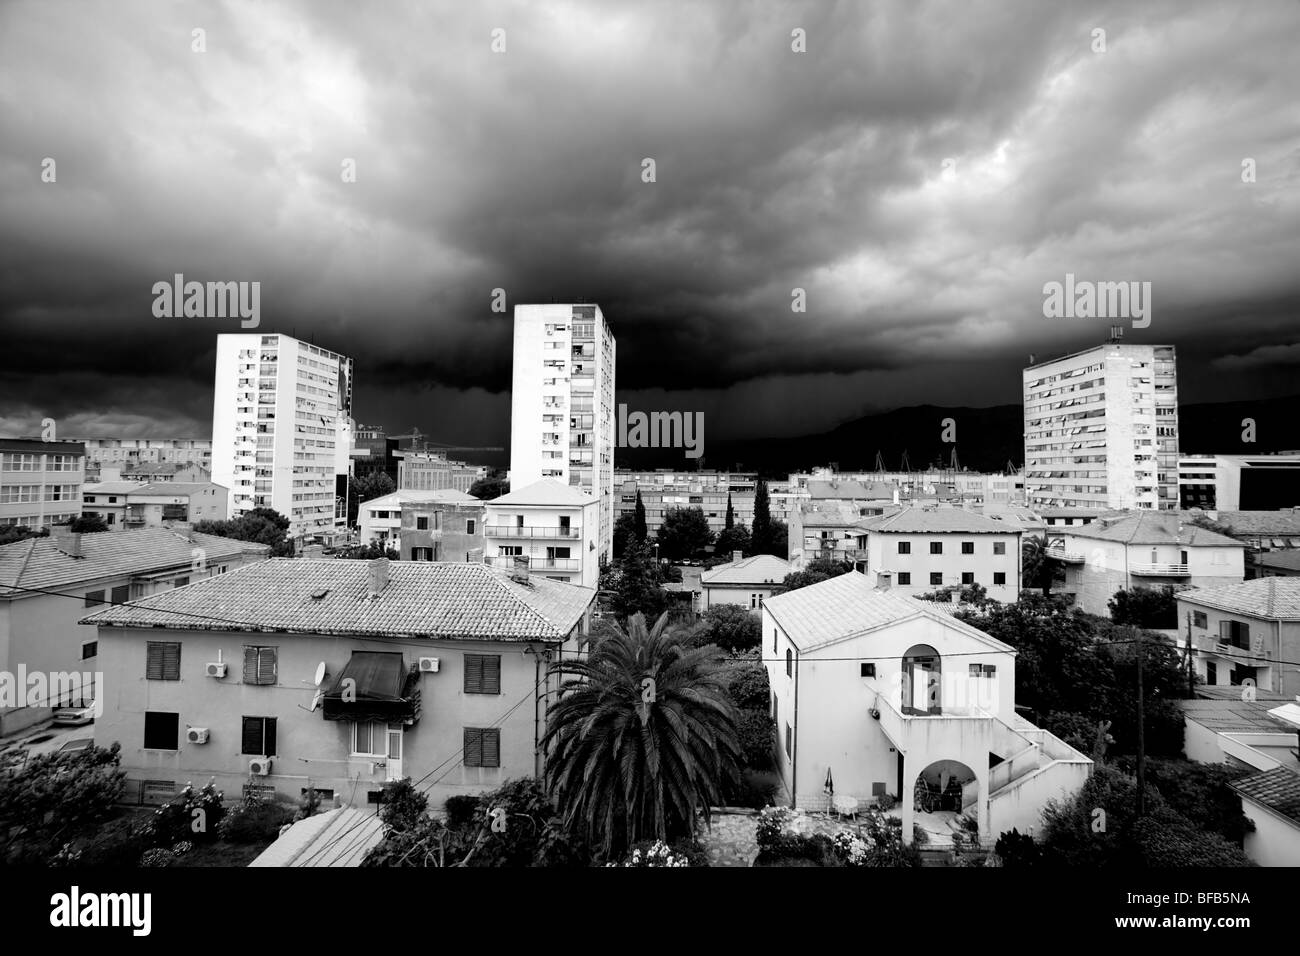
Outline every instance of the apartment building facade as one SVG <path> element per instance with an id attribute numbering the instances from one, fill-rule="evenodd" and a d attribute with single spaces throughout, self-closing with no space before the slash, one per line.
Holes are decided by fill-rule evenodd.
<path id="1" fill-rule="evenodd" d="M 1185 509 L 1198 508 L 1208 511 L 1225 510 L 1266 511 L 1300 507 L 1300 454 L 1284 453 L 1252 456 L 1238 455 L 1185 455 L 1180 458 L 1178 477 L 1180 507 Z"/>
<path id="2" fill-rule="evenodd" d="M 258 507 L 272 508 L 289 519 L 291 537 L 329 533 L 346 522 L 346 509 L 339 509 L 339 485 L 347 480 L 353 423 L 351 419 L 353 364 L 350 358 L 282 334 L 218 334 L 213 413 L 212 481 L 231 490 L 234 517 Z"/>
<path id="3" fill-rule="evenodd" d="M 412 501 L 403 505 L 401 511 L 401 526 L 396 547 L 402 560 L 430 561 L 463 561 L 481 563 L 484 557 L 484 530 L 486 522 L 486 511 L 483 501 L 466 496 L 467 500 L 448 500 Z"/>
<path id="4" fill-rule="evenodd" d="M 616 342 L 611 330 L 598 305 L 516 305 L 514 319 L 510 486 L 522 489 L 546 478 L 572 487 L 598 501 L 596 557 L 607 561 L 611 556 L 614 515 L 614 460 L 616 440 L 615 385 Z"/>
<path id="5" fill-rule="evenodd" d="M 251 781 L 295 801 L 309 787 L 349 805 L 367 807 L 385 783 L 411 777 L 437 807 L 450 796 L 491 790 L 512 778 L 539 775 L 546 702 L 559 688 L 547 666 L 561 656 L 573 656 L 588 630 L 593 592 L 548 580 L 524 579 L 474 563 L 391 562 L 381 558 L 370 561 L 276 559 L 84 618 L 86 637 L 97 640 L 105 685 L 112 690 L 94 727 L 96 745 L 121 744 L 121 767 L 133 781 L 166 799 L 188 781 L 212 778 L 230 795 Z M 220 621 L 202 619 L 213 605 L 224 608 Z"/>
<path id="6" fill-rule="evenodd" d="M 80 515 L 84 480 L 85 447 L 80 441 L 48 441 L 0 438 L 0 527 L 21 526 L 36 530 L 72 520 Z"/>
<path id="7" fill-rule="evenodd" d="M 176 522 L 193 524 L 202 521 L 221 521 L 230 517 L 230 490 L 214 483 L 154 482 L 131 482 L 117 481 L 86 485 L 83 492 L 82 515 L 99 515 L 112 531 L 130 530 L 151 527 L 163 527 Z"/>
<path id="8" fill-rule="evenodd" d="M 751 472 L 689 471 L 642 471 L 618 470 L 615 474 L 617 489 L 616 517 L 634 513 L 637 494 L 641 494 L 648 534 L 656 535 L 666 513 L 673 508 L 699 508 L 703 512 L 711 530 L 716 535 L 724 529 L 729 501 L 736 525 L 752 526 L 758 474 Z M 772 482 L 767 484 L 769 496 L 769 514 L 774 521 L 789 523 L 791 511 L 808 496 L 806 492 L 791 492 L 788 483 Z"/>
<path id="9" fill-rule="evenodd" d="M 444 453 L 404 450 L 393 452 L 397 462 L 397 490 L 454 490 L 467 493 L 476 481 L 487 476 L 488 470 L 486 466 L 479 466 L 449 459 Z"/>
<path id="10" fill-rule="evenodd" d="M 103 466 L 117 466 L 123 473 L 142 466 L 165 464 L 193 465 L 210 472 L 212 456 L 212 441 L 208 439 L 137 439 L 115 438 L 82 438 L 86 448 L 87 481 L 106 480 L 100 477 Z"/>
<path id="11" fill-rule="evenodd" d="M 1028 504 L 1034 507 L 1079 507 L 1097 509 L 1173 509 L 1178 507 L 1178 407 L 1175 347 L 1111 343 L 1034 365 L 1023 370 L 1025 489 Z"/>
<path id="12" fill-rule="evenodd" d="M 1191 639 L 1194 666 L 1199 678 L 1208 686 L 1238 686 L 1249 683 L 1261 691 L 1270 691 L 1292 699 L 1300 695 L 1300 639 L 1300 577 L 1269 577 L 1184 591 L 1177 594 L 1179 643 Z"/>
<path id="13" fill-rule="evenodd" d="M 360 532 L 360 542 L 364 544 L 375 543 L 401 551 L 403 537 L 407 529 L 429 532 L 442 530 L 443 520 L 435 517 L 439 509 L 464 508 L 469 519 L 477 527 L 469 534 L 481 539 L 482 529 L 482 501 L 461 491 L 448 489 L 437 491 L 423 491 L 403 490 L 362 502 L 358 509 L 358 521 Z M 422 522 L 406 520 L 406 512 L 425 506 L 432 510 L 421 511 L 422 516 L 434 520 L 430 527 L 417 527 Z M 425 557 L 422 552 L 420 560 L 448 560 L 437 556 Z M 449 560 L 464 560 L 462 555 Z M 422 543 L 418 547 L 432 547 Z M 458 546 L 452 553 L 461 551 Z"/>
<path id="14" fill-rule="evenodd" d="M 534 575 L 593 589 L 598 586 L 600 566 L 598 542 L 600 505 L 596 499 L 555 479 L 543 480 L 485 502 L 484 562 L 495 568 L 506 571 L 523 565 Z"/>

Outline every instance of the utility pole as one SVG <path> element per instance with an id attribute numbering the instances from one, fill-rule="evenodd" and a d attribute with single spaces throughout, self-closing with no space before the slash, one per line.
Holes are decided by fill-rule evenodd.
<path id="1" fill-rule="evenodd" d="M 1143 632 L 1139 629 L 1129 628 L 1137 631 L 1136 645 L 1137 653 L 1137 759 L 1138 817 L 1144 816 L 1146 811 L 1145 790 L 1145 752 L 1144 729 L 1143 660 L 1144 655 Z"/>
<path id="2" fill-rule="evenodd" d="M 1188 699 L 1194 698 L 1195 673 L 1193 663 L 1192 628 L 1192 618 L 1190 610 L 1186 618 L 1187 623 L 1186 640 L 1188 695 Z"/>

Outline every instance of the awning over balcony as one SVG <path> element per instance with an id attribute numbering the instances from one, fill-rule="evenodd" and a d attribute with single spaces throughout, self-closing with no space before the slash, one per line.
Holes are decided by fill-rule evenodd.
<path id="1" fill-rule="evenodd" d="M 391 722 L 419 720 L 421 706 L 418 667 L 406 667 L 402 653 L 355 651 L 331 688 L 324 694 L 322 710 L 325 720 L 373 720 Z"/>

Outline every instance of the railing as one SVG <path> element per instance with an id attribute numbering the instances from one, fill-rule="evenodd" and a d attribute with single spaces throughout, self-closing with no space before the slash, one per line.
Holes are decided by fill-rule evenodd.
<path id="1" fill-rule="evenodd" d="M 1057 547 L 1049 547 L 1046 551 L 1047 556 L 1065 563 L 1074 564 L 1084 564 L 1087 558 L 1082 553 L 1067 551 L 1063 548 Z"/>
<path id="2" fill-rule="evenodd" d="M 503 537 L 533 537 L 580 538 L 580 526 L 561 527 L 555 526 L 523 526 L 501 525 L 485 525 L 485 534 L 490 537 L 494 536 Z"/>
<path id="3" fill-rule="evenodd" d="M 529 569 L 535 570 L 574 571 L 579 570 L 580 563 L 577 559 L 563 558 L 529 557 Z M 515 566 L 516 556 L 498 556 L 484 559 L 493 566 L 510 569 Z"/>
<path id="4" fill-rule="evenodd" d="M 1130 572 L 1135 575 L 1156 576 L 1188 576 L 1190 573 L 1188 564 L 1170 564 L 1146 563 L 1130 565 Z"/>

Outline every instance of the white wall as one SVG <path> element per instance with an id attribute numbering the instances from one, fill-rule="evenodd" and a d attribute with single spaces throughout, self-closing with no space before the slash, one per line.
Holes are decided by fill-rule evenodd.
<path id="1" fill-rule="evenodd" d="M 1280 866 L 1293 867 L 1300 866 L 1300 825 L 1281 817 L 1272 811 L 1244 797 L 1241 802 L 1243 814 L 1255 824 L 1257 830 L 1246 835 L 1243 844 L 1244 853 L 1261 866 Z"/>

